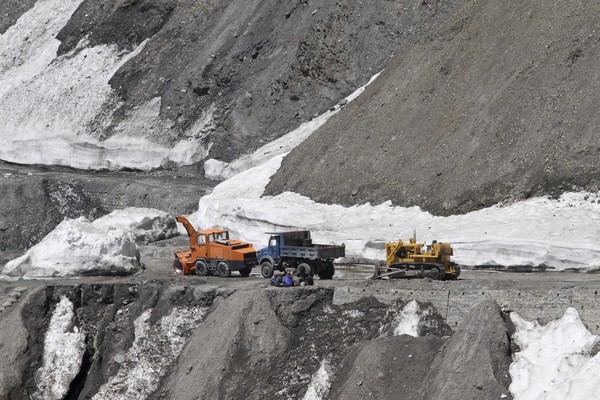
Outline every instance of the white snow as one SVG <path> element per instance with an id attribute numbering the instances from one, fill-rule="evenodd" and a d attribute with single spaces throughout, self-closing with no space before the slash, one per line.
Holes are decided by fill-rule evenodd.
<path id="1" fill-rule="evenodd" d="M 1 274 L 10 277 L 36 278 L 81 276 L 86 275 L 105 275 L 134 273 L 140 269 L 139 254 L 136 241 L 143 243 L 171 237 L 177 234 L 174 218 L 168 214 L 158 210 L 148 209 L 127 208 L 123 210 L 118 210 L 92 222 L 83 217 L 63 221 L 39 243 L 31 248 L 22 256 L 7 263 Z"/>
<path id="2" fill-rule="evenodd" d="M 415 337 L 419 337 L 419 325 L 421 310 L 417 301 L 413 300 L 407 303 L 401 312 L 399 317 L 399 321 L 393 332 L 395 336 L 404 335 L 402 334 L 409 335 Z"/>
<path id="3" fill-rule="evenodd" d="M 590 352 L 600 338 L 590 333 L 583 324 L 575 308 L 568 308 L 561 319 L 553 321 L 542 327 L 536 322 L 525 321 L 516 313 L 511 313 L 511 319 L 515 325 L 516 331 L 513 335 L 513 339 L 520 349 L 515 355 L 509 370 L 512 382 L 509 388 L 515 400 L 583 400 L 599 398 L 600 382 L 600 353 L 591 358 Z"/>
<path id="4" fill-rule="evenodd" d="M 35 373 L 35 379 L 38 391 L 31 397 L 36 400 L 62 399 L 68 391 L 70 383 L 80 370 L 82 358 L 85 348 L 85 336 L 73 323 L 74 314 L 73 305 L 69 299 L 63 296 L 53 312 L 45 337 L 44 344 L 43 362 L 42 367 Z"/>
<path id="5" fill-rule="evenodd" d="M 369 204 L 347 207 L 317 203 L 304 196 L 288 192 L 275 196 L 261 196 L 267 184 L 280 165 L 284 155 L 280 155 L 258 166 L 243 172 L 221 183 L 199 201 L 198 226 L 221 226 L 230 229 L 235 237 L 255 244 L 259 247 L 266 245 L 268 231 L 306 229 L 311 230 L 314 242 L 331 243 L 346 243 L 346 256 L 356 259 L 383 260 L 385 251 L 366 245 L 370 242 L 382 242 L 410 238 L 416 228 L 418 239 L 428 242 L 434 240 L 451 242 L 454 248 L 454 261 L 464 265 L 546 265 L 560 270 L 569 268 L 582 269 L 600 267 L 600 202 L 595 201 L 600 198 L 597 193 L 566 193 L 556 200 L 538 197 L 505 206 L 499 205 L 462 215 L 443 217 L 434 216 L 415 207 L 407 208 L 393 206 L 388 202 L 374 206 Z"/>
<path id="6" fill-rule="evenodd" d="M 12 26 L 6 32 L 0 36 L 0 69 L 0 98 L 14 88 L 40 74 L 55 58 L 60 42 L 54 38 L 76 10 L 83 0 L 39 0 L 33 8 L 28 11 Z"/>
<path id="7" fill-rule="evenodd" d="M 114 211 L 107 215 L 97 219 L 92 223 L 96 228 L 107 231 L 116 230 L 128 233 L 134 240 L 137 243 L 145 244 L 173 237 L 178 235 L 175 218 L 168 213 L 154 209 L 130 207 L 128 208 Z"/>
<path id="8" fill-rule="evenodd" d="M 203 319 L 206 313 L 207 308 L 185 308 L 175 307 L 170 314 L 163 317 L 152 326 L 149 322 L 152 310 L 147 310 L 135 320 L 134 325 L 135 339 L 125 355 L 117 374 L 109 379 L 91 399 L 98 400 L 145 399 L 155 390 L 170 364 L 175 360 L 182 350 L 187 338 Z"/>
<path id="9" fill-rule="evenodd" d="M 329 359 L 325 358 L 321 363 L 320 367 L 317 371 L 313 376 L 308 388 L 302 400 L 322 400 L 328 393 L 331 387 L 330 378 L 331 367 Z"/>
<path id="10" fill-rule="evenodd" d="M 203 141 L 203 127 L 210 123 L 212 112 L 204 116 L 185 134 L 185 139 L 172 146 L 162 145 L 149 139 L 162 137 L 173 126 L 172 122 L 159 119 L 160 98 L 156 98 L 136 109 L 129 111 L 127 118 L 116 126 L 116 134 L 105 140 L 100 140 L 97 133 L 112 122 L 113 113 L 121 104 L 116 94 L 108 83 L 117 70 L 145 47 L 147 40 L 130 52 L 120 50 L 114 45 L 102 45 L 88 48 L 85 37 L 70 53 L 56 57 L 60 42 L 55 38 L 82 0 L 41 0 L 0 37 L 0 159 L 21 163 L 57 164 L 86 169 L 117 169 L 125 167 L 147 170 L 171 163 L 178 165 L 194 163 L 206 157 L 210 146 Z"/>

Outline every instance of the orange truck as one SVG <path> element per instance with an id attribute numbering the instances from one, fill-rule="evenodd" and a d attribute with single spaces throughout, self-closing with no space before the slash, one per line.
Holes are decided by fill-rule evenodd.
<path id="1" fill-rule="evenodd" d="M 246 242 L 230 239 L 229 231 L 218 228 L 203 230 L 196 230 L 184 216 L 179 216 L 175 219 L 184 226 L 189 236 L 190 249 L 175 252 L 175 258 L 173 265 L 175 273 L 184 275 L 195 274 L 201 276 L 216 274 L 220 277 L 228 277 L 233 272 L 238 272 L 245 277 L 249 276 L 253 267 L 257 265 L 256 251 L 252 245 Z"/>

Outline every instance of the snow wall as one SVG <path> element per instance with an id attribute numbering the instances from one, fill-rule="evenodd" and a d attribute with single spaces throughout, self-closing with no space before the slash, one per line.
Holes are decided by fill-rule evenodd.
<path id="1" fill-rule="evenodd" d="M 154 98 L 146 104 L 131 110 L 125 119 L 115 124 L 113 135 L 104 141 L 100 135 L 113 121 L 113 113 L 122 103 L 108 82 L 121 66 L 137 55 L 145 47 L 146 41 L 130 52 L 121 50 L 112 44 L 89 47 L 85 38 L 69 53 L 57 57 L 60 42 L 55 38 L 83 0 L 40 0 L 0 37 L 0 159 L 23 164 L 63 165 L 84 169 L 112 169 L 131 168 L 147 170 L 164 165 L 185 165 L 200 161 L 208 155 L 210 144 L 205 144 L 201 133 L 204 126 L 210 122 L 210 116 L 198 121 L 184 135 L 184 139 L 170 147 L 153 142 L 149 137 L 159 137 L 171 128 L 172 123 L 159 117 L 161 97 Z"/>

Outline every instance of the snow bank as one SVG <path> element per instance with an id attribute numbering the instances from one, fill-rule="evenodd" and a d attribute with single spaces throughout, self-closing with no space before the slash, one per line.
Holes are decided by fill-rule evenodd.
<path id="1" fill-rule="evenodd" d="M 590 351 L 600 338 L 590 333 L 583 324 L 575 308 L 569 308 L 561 319 L 552 322 L 542 327 L 536 322 L 525 321 L 516 313 L 511 313 L 511 317 L 516 329 L 513 338 L 520 349 L 516 354 L 509 370 L 512 380 L 510 390 L 516 400 L 531 400 L 598 399 L 600 384 L 600 353 L 591 358 Z"/>
<path id="2" fill-rule="evenodd" d="M 117 211 L 91 222 L 83 217 L 63 221 L 39 243 L 30 249 L 22 256 L 7 263 L 2 271 L 3 275 L 10 277 L 38 278 L 43 277 L 67 277 L 87 275 L 103 275 L 126 274 L 137 272 L 140 268 L 139 255 L 136 240 L 145 243 L 178 235 L 174 218 L 167 214 L 158 210 L 129 208 Z"/>
<path id="3" fill-rule="evenodd" d="M 58 58 L 56 53 L 60 43 L 55 37 L 82 1 L 78 0 L 41 0 L 0 37 L 0 159 L 21 163 L 57 164 L 86 169 L 118 169 L 126 167 L 146 170 L 170 163 L 180 165 L 193 163 L 206 158 L 210 145 L 203 142 L 202 129 L 212 119 L 211 114 L 204 116 L 185 134 L 186 138 L 172 147 L 155 143 L 148 137 L 158 137 L 172 126 L 172 122 L 159 120 L 160 98 L 153 99 L 146 104 L 129 112 L 125 121 L 116 125 L 116 134 L 105 140 L 100 140 L 97 134 L 112 122 L 113 112 L 122 104 L 108 82 L 117 70 L 145 47 L 146 41 L 130 52 L 120 50 L 113 45 L 88 46 L 84 38 L 73 51 Z"/>
<path id="4" fill-rule="evenodd" d="M 91 399 L 97 400 L 144 399 L 157 389 L 161 378 L 165 375 L 167 369 L 180 353 L 188 337 L 203 319 L 206 313 L 206 308 L 181 308 L 177 307 L 172 310 L 170 314 L 163 317 L 152 326 L 149 322 L 152 310 L 146 310 L 134 323 L 135 339 L 127 353 L 123 356 L 123 360 L 117 374 L 109 379 Z"/>
<path id="5" fill-rule="evenodd" d="M 428 242 L 435 240 L 452 242 L 454 249 L 454 261 L 464 265 L 546 265 L 560 270 L 569 268 L 580 269 L 600 266 L 600 194 L 568 193 L 555 200 L 546 198 L 535 198 L 505 206 L 495 206 L 463 215 L 444 217 L 433 216 L 417 207 L 406 208 L 393 206 L 388 202 L 374 206 L 367 204 L 351 207 L 321 204 L 300 195 L 288 192 L 275 196 L 261 196 L 271 177 L 281 165 L 283 154 L 263 164 L 241 173 L 221 183 L 199 201 L 198 226 L 222 226 L 231 229 L 235 237 L 251 242 L 260 247 L 266 245 L 267 232 L 281 230 L 310 229 L 316 243 L 345 243 L 347 257 L 356 259 L 383 260 L 385 252 L 372 244 L 411 237 L 415 228 L 419 239 Z"/>
<path id="6" fill-rule="evenodd" d="M 155 209 L 130 207 L 122 210 L 116 210 L 105 216 L 97 219 L 92 223 L 96 228 L 107 231 L 116 230 L 128 233 L 133 239 L 137 243 L 145 244 L 170 238 L 178 235 L 177 224 L 174 217 L 167 213 Z"/>
<path id="7" fill-rule="evenodd" d="M 35 374 L 35 379 L 38 391 L 31 397 L 36 400 L 62 399 L 68 391 L 71 382 L 79 372 L 83 354 L 85 350 L 85 336 L 73 323 L 74 314 L 73 305 L 70 300 L 63 296 L 53 312 L 44 342 L 43 365 Z"/>

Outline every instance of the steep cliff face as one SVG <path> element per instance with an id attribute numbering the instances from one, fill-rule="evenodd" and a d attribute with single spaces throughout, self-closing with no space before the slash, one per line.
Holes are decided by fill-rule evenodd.
<path id="1" fill-rule="evenodd" d="M 389 199 L 401 206 L 417 205 L 432 213 L 446 215 L 479 209 L 507 200 L 586 189 L 595 192 L 600 186 L 600 169 L 597 160 L 600 150 L 600 140 L 597 134 L 600 118 L 594 110 L 600 98 L 600 81 L 595 66 L 600 56 L 600 25 L 594 15 L 600 10 L 598 4 L 563 2 L 550 5 L 542 1 L 499 2 L 478 0 L 470 2 L 443 24 L 438 31 L 396 57 L 366 92 L 289 155 L 267 189 L 267 194 L 294 191 L 321 202 L 349 205 L 367 202 L 380 203 Z"/>
<path id="2" fill-rule="evenodd" d="M 79 168 L 127 168 L 146 169 L 196 163 L 208 155 L 228 161 L 278 136 L 330 107 L 386 65 L 390 57 L 449 15 L 460 2 L 421 2 L 407 1 L 350 4 L 317 0 L 258 1 L 116 0 L 107 2 L 94 0 L 40 0 L 36 2 L 19 2 L 19 7 L 10 7 L 11 1 L 3 3 L 0 16 L 0 78 L 3 88 L 0 92 L 0 135 L 7 144 L 0 152 L 0 158 L 13 162 L 69 165 Z"/>

